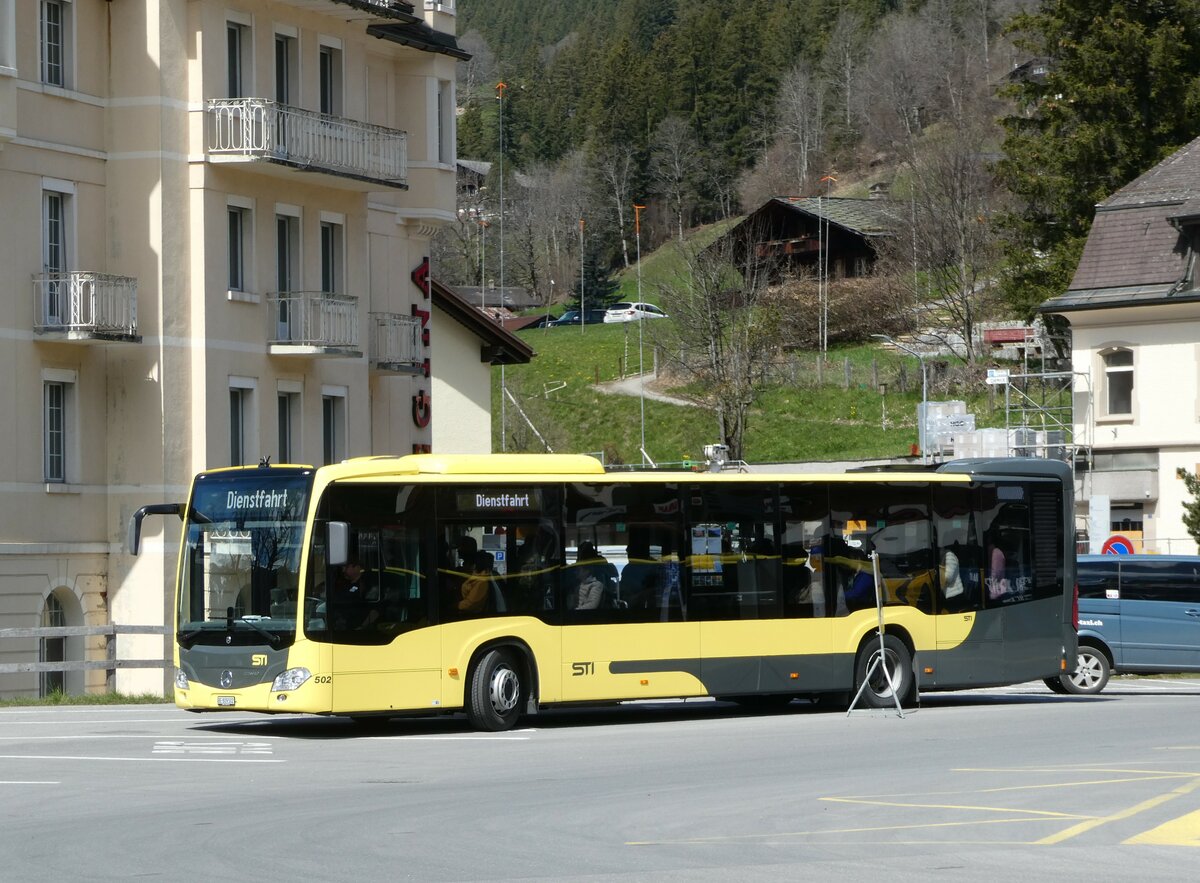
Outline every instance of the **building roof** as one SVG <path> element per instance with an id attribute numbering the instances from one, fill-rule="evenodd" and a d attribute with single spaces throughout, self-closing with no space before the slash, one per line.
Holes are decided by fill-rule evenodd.
<path id="1" fill-rule="evenodd" d="M 507 286 L 500 288 L 493 285 L 482 289 L 478 286 L 459 286 L 453 286 L 456 293 L 475 306 L 482 308 L 496 308 L 501 307 L 511 310 L 518 310 L 542 306 L 540 299 L 522 286 Z"/>
<path id="2" fill-rule="evenodd" d="M 777 204 L 802 213 L 826 220 L 847 230 L 866 237 L 888 236 L 893 234 L 900 220 L 895 213 L 891 202 L 883 198 L 813 197 L 775 197 L 768 204 Z"/>
<path id="3" fill-rule="evenodd" d="M 1179 227 L 1200 220 L 1200 138 L 1197 138 L 1099 204 L 1077 271 L 1066 292 L 1048 300 L 1038 308 L 1041 313 L 1059 313 L 1166 302 L 1179 303 L 1200 300 L 1200 292 L 1182 287 L 1188 271 L 1188 238 Z"/>
<path id="4" fill-rule="evenodd" d="M 418 20 L 399 23 L 379 24 L 368 26 L 367 31 L 369 35 L 424 51 L 442 54 L 461 60 L 469 60 L 472 56 L 467 52 L 458 47 L 455 35 L 435 30 L 419 19 Z"/>
<path id="5" fill-rule="evenodd" d="M 531 347 L 474 306 L 450 287 L 434 279 L 431 283 L 432 299 L 434 304 L 482 340 L 481 359 L 494 365 L 525 364 L 531 361 L 535 351 Z"/>

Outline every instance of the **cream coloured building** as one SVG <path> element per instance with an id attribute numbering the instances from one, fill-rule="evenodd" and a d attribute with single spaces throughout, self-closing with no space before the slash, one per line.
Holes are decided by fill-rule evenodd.
<path id="1" fill-rule="evenodd" d="M 1076 463 L 1080 524 L 1089 523 L 1089 539 L 1094 551 L 1107 540 L 1125 537 L 1137 551 L 1196 555 L 1197 545 L 1184 528 L 1184 505 L 1190 497 L 1176 470 L 1200 471 L 1200 281 L 1196 260 L 1200 249 L 1200 137 L 1113 194 L 1099 206 L 1077 272 L 1067 291 L 1041 305 L 1041 313 L 1061 315 L 1071 323 L 1075 439 L 1087 439 L 1089 455 Z"/>
<path id="2" fill-rule="evenodd" d="M 168 624 L 179 525 L 151 518 L 141 557 L 127 556 L 123 543 L 128 516 L 141 504 L 184 499 L 190 476 L 204 468 L 260 461 L 322 463 L 372 453 L 490 451 L 490 363 L 528 359 L 530 350 L 430 282 L 429 238 L 454 212 L 454 71 L 454 2 L 368 0 L 0 0 L 0 278 L 6 305 L 0 324 L 0 528 L 0 627 Z M 45 658 L 104 659 L 105 637 L 0 638 L 0 666 Z M 64 674 L 0 673 L 0 696 L 105 687 L 102 669 Z M 151 634 L 118 636 L 117 659 L 161 659 L 169 639 Z M 162 669 L 117 667 L 114 686 L 125 693 L 162 690 Z"/>

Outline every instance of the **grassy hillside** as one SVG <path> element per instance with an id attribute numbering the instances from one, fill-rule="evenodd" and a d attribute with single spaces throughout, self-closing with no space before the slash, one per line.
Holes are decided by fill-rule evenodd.
<path id="1" fill-rule="evenodd" d="M 816 353 L 795 353 L 776 367 L 777 383 L 758 400 L 748 419 L 746 458 L 752 462 L 814 461 L 904 456 L 918 440 L 916 410 L 921 398 L 921 372 L 917 359 L 875 345 L 859 345 L 830 350 L 819 378 Z M 519 333 L 538 353 L 529 365 L 508 367 L 503 380 L 527 418 L 555 452 L 603 452 L 608 462 L 641 462 L 642 397 L 601 393 L 595 385 L 638 373 L 639 355 L 637 324 L 537 329 Z M 645 398 L 645 445 L 651 458 L 660 463 L 700 458 L 704 445 L 718 441 L 716 417 L 706 407 L 669 404 Z M 493 450 L 538 451 L 546 449 L 510 400 L 501 407 L 500 369 L 493 373 Z M 962 386 L 948 388 L 931 379 L 930 400 L 965 400 L 979 427 L 1004 425 L 1003 401 L 988 401 L 997 388 L 984 386 L 981 375 L 966 392 Z M 670 244 L 643 258 L 642 299 L 657 302 L 657 287 L 683 266 L 676 248 Z M 641 355 L 647 372 L 654 366 L 655 322 L 645 322 Z M 634 300 L 637 290 L 636 271 L 621 276 L 622 297 Z M 668 382 L 654 382 L 649 389 L 687 397 Z M 710 239 L 721 231 L 710 227 L 696 234 Z M 503 449 L 499 430 L 502 418 L 507 428 Z"/>

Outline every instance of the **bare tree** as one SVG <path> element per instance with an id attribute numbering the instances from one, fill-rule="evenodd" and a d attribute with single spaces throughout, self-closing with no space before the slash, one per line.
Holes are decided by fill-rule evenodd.
<path id="1" fill-rule="evenodd" d="M 794 162 L 794 193 L 804 193 L 809 184 L 810 165 L 815 156 L 823 149 L 827 125 L 825 105 L 826 82 L 802 62 L 787 72 L 781 80 L 776 105 L 777 132 L 779 137 L 788 147 Z"/>
<path id="2" fill-rule="evenodd" d="M 632 202 L 631 189 L 636 168 L 634 148 L 629 143 L 615 143 L 605 146 L 595 159 L 595 168 L 614 207 L 624 267 L 630 266 L 627 230 L 627 215 L 631 210 Z"/>
<path id="3" fill-rule="evenodd" d="M 694 134 L 685 119 L 675 115 L 670 115 L 663 119 L 656 128 L 652 140 L 652 154 L 650 170 L 661 194 L 666 197 L 673 214 L 679 240 L 683 240 L 685 224 L 685 215 L 692 192 L 692 180 L 702 165 Z"/>
<path id="4" fill-rule="evenodd" d="M 766 266 L 755 258 L 756 249 L 737 250 L 728 236 L 706 249 L 687 243 L 679 244 L 681 267 L 674 279 L 658 286 L 662 304 L 671 317 L 670 327 L 654 326 L 664 366 L 679 373 L 693 387 L 704 391 L 698 397 L 716 412 L 721 442 L 728 445 L 732 459 L 744 459 L 746 428 L 751 407 L 767 383 L 768 368 L 779 349 L 781 311 L 771 298 Z"/>
<path id="5" fill-rule="evenodd" d="M 482 95 L 492 96 L 492 89 L 498 78 L 498 69 L 495 57 L 483 36 L 477 31 L 471 30 L 459 38 L 459 47 L 471 54 L 471 58 L 457 63 L 457 101 L 460 106 L 467 106 Z"/>
<path id="6" fill-rule="evenodd" d="M 881 266 L 892 285 L 908 290 L 910 300 L 921 305 L 917 312 L 928 324 L 945 330 L 936 331 L 958 356 L 969 364 L 974 361 L 974 326 L 988 297 L 991 270 L 998 256 L 998 242 L 991 221 L 998 195 L 982 148 L 991 135 L 983 124 L 964 121 L 958 126 L 947 126 L 934 137 L 925 138 L 909 164 L 912 185 L 907 208 L 897 204 L 897 211 L 908 216 L 897 236 L 882 247 Z"/>
<path id="7" fill-rule="evenodd" d="M 821 63 L 822 74 L 830 85 L 832 96 L 836 98 L 842 126 L 848 135 L 855 132 L 854 99 L 857 89 L 860 61 L 864 58 L 868 33 L 865 23 L 860 15 L 852 11 L 844 9 L 839 15 L 829 36 Z"/>

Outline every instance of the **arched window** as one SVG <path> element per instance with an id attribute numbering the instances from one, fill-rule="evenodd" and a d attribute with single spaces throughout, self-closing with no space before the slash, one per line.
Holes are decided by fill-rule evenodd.
<path id="1" fill-rule="evenodd" d="M 1133 410 L 1134 370 L 1134 360 L 1132 350 L 1120 348 L 1110 350 L 1101 354 L 1104 368 L 1104 416 L 1121 416 L 1132 415 Z"/>
<path id="2" fill-rule="evenodd" d="M 52 594 L 47 597 L 42 617 L 42 627 L 63 627 L 67 625 L 65 610 L 56 596 Z M 41 637 L 40 659 L 44 662 L 61 662 L 65 660 L 66 637 Z M 45 697 L 55 693 L 62 693 L 65 689 L 65 673 L 61 671 L 41 672 L 40 689 L 40 696 Z"/>

